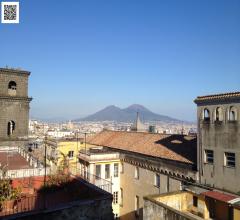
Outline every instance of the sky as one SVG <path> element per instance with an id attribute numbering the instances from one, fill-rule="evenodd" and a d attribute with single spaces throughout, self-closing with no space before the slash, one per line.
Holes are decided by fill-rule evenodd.
<path id="1" fill-rule="evenodd" d="M 197 96 L 240 90 L 240 0 L 99 0 L 20 0 L 20 24 L 0 24 L 0 67 L 20 67 L 31 72 L 29 83 L 29 96 L 34 98 L 31 104 L 31 117 L 40 118 L 59 118 L 74 119 L 91 114 L 109 105 L 114 105 L 124 108 L 132 104 L 141 104 L 154 112 L 193 122 L 196 118 L 196 107 L 193 101 Z"/>

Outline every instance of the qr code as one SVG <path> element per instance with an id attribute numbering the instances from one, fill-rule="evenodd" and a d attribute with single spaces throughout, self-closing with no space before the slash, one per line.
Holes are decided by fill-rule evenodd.
<path id="1" fill-rule="evenodd" d="M 19 2 L 2 2 L 1 12 L 2 14 L 2 23 L 19 23 Z"/>
<path id="2" fill-rule="evenodd" d="M 4 20 L 16 20 L 17 14 L 17 6 L 15 5 L 4 5 Z"/>

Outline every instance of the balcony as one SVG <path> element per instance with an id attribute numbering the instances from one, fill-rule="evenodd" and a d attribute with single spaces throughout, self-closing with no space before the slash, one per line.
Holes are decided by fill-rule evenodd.
<path id="1" fill-rule="evenodd" d="M 78 158 L 84 161 L 90 162 L 97 161 L 115 160 L 119 159 L 119 153 L 113 152 L 109 150 L 105 149 L 92 149 L 92 148 L 86 151 L 84 150 L 80 150 Z"/>
<path id="2" fill-rule="evenodd" d="M 94 185 L 99 188 L 107 192 L 112 194 L 112 184 L 113 186 L 112 182 L 109 181 L 101 178 L 84 170 L 85 169 L 79 169 L 81 170 L 77 170 L 77 178 L 83 179 L 89 183 Z"/>

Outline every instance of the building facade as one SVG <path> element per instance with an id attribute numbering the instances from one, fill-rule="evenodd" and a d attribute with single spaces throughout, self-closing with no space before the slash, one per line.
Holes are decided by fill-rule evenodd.
<path id="1" fill-rule="evenodd" d="M 20 70 L 14 69 L 0 68 L 0 141 L 8 141 L 17 140 L 22 138 L 26 138 L 28 135 L 29 111 L 29 104 L 31 100 L 28 96 L 28 78 L 31 72 Z"/>
<path id="2" fill-rule="evenodd" d="M 144 200 L 144 196 L 148 195 L 159 194 L 181 190 L 183 185 L 184 181 L 194 181 L 196 173 L 191 167 L 180 163 L 175 161 L 165 161 L 158 158 L 153 158 L 146 156 L 135 154 L 127 153 L 122 155 L 122 160 L 120 174 L 120 193 L 121 198 L 120 213 L 121 219 L 127 220 L 134 219 L 144 219 L 143 212 Z"/>
<path id="3" fill-rule="evenodd" d="M 88 145 L 88 149 L 84 149 L 80 150 L 79 157 L 79 173 L 86 178 L 92 183 L 101 188 L 113 194 L 113 200 L 112 205 L 114 216 L 117 219 L 120 215 L 121 194 L 120 187 L 120 156 L 118 152 L 114 152 L 102 147 L 98 147 L 94 146 L 90 147 Z M 108 181 L 111 185 L 111 189 L 105 189 L 110 185 L 105 181 Z"/>
<path id="4" fill-rule="evenodd" d="M 71 172 L 75 174 L 78 161 L 78 153 L 82 146 L 82 145 L 79 140 L 75 139 L 59 139 L 47 138 L 45 141 L 47 158 L 47 162 L 50 166 L 52 171 L 55 172 L 58 168 L 62 169 L 64 166 L 68 167 L 71 171 Z"/>
<path id="5" fill-rule="evenodd" d="M 230 93 L 197 97 L 195 101 L 197 105 L 198 133 L 198 161 L 199 177 L 200 183 L 209 185 L 209 186 L 236 193 L 240 191 L 240 124 L 240 92 Z"/>
<path id="6" fill-rule="evenodd" d="M 131 132 L 109 131 L 105 130 L 89 140 L 89 144 L 102 147 L 108 151 L 119 153 L 121 163 L 119 167 L 120 172 L 118 198 L 120 219 L 126 220 L 143 219 L 143 214 L 144 196 L 149 195 L 176 191 L 181 189 L 184 182 L 194 182 L 197 178 L 197 173 L 195 165 L 195 155 L 197 145 L 195 136 L 173 135 L 168 135 L 138 132 Z M 94 172 L 97 170 L 89 169 L 89 172 Z M 82 157 L 82 164 L 84 167 L 84 161 Z M 106 159 L 105 163 L 110 163 Z"/>

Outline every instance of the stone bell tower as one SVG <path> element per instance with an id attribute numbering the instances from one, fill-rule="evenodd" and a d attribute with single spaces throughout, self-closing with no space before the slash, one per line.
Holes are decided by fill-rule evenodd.
<path id="1" fill-rule="evenodd" d="M 30 72 L 17 69 L 0 68 L 0 142 L 5 141 L 14 141 L 27 139 L 28 134 L 29 112 L 29 105 L 32 98 L 28 98 L 28 79 Z"/>

